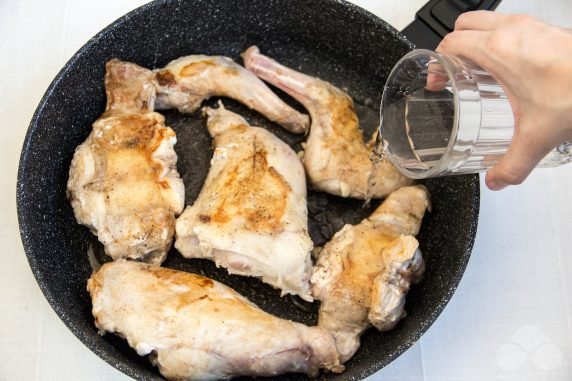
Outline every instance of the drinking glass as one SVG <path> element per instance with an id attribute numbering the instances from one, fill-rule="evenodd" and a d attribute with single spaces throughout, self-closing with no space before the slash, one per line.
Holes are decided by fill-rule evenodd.
<path id="1" fill-rule="evenodd" d="M 376 152 L 390 159 L 404 175 L 417 179 L 448 175 L 480 172 L 492 167 L 502 158 L 511 142 L 514 130 L 513 112 L 504 91 L 492 76 L 473 62 L 427 50 L 414 50 L 403 57 L 392 70 L 384 89 L 381 104 L 381 122 L 377 137 Z M 539 163 L 537 167 L 552 167 L 572 161 L 572 144 L 564 143 L 552 151 Z"/>

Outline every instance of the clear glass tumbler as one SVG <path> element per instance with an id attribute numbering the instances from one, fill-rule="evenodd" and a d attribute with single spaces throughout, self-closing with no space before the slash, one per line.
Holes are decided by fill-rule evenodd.
<path id="1" fill-rule="evenodd" d="M 480 172 L 492 167 L 502 158 L 511 142 L 514 129 L 513 113 L 509 102 L 502 88 L 490 74 L 472 62 L 426 50 L 414 50 L 402 58 L 394 67 L 385 86 L 381 103 L 381 120 L 375 152 L 390 159 L 404 175 L 417 179 L 448 175 Z M 539 163 L 538 167 L 550 167 L 572 162 L 572 144 L 564 143 L 552 151 Z"/>

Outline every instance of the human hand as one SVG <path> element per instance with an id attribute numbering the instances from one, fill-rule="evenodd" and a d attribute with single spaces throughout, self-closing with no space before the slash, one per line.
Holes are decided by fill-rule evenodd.
<path id="1" fill-rule="evenodd" d="M 507 152 L 500 162 L 488 171 L 486 178 L 486 186 L 493 190 L 499 190 L 508 186 L 522 183 L 538 163 L 554 148 L 565 141 L 572 141 L 572 30 L 546 24 L 530 16 L 518 15 L 509 15 L 487 11 L 476 11 L 463 14 L 457 19 L 454 31 L 446 36 L 437 49 L 438 52 L 465 58 L 471 60 L 486 70 L 495 78 L 505 91 L 514 113 L 515 129 L 511 144 Z"/>

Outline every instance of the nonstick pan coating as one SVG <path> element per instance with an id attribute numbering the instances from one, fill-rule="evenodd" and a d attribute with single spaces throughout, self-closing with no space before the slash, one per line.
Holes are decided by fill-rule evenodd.
<path id="1" fill-rule="evenodd" d="M 119 19 L 88 42 L 65 66 L 48 89 L 31 122 L 21 156 L 17 189 L 18 212 L 22 239 L 33 273 L 50 304 L 73 333 L 96 354 L 128 375 L 140 380 L 161 380 L 160 374 L 145 357 L 140 357 L 121 339 L 113 335 L 99 336 L 94 325 L 86 282 L 92 271 L 87 253 L 96 240 L 88 230 L 76 222 L 65 192 L 70 162 L 75 148 L 86 139 L 93 123 L 103 111 L 105 103 L 103 80 L 105 62 L 112 58 L 127 60 L 149 68 L 160 67 L 180 56 L 197 53 L 227 55 L 241 62 L 238 54 L 254 43 L 264 53 L 291 67 L 326 80 L 348 91 L 355 101 L 366 133 L 371 133 L 377 124 L 378 106 L 386 77 L 394 63 L 413 46 L 392 27 L 368 12 L 344 2 L 321 0 L 217 0 L 159 1 L 144 6 Z M 419 237 L 427 268 L 424 280 L 409 291 L 406 307 L 408 316 L 391 331 L 383 334 L 371 329 L 363 335 L 361 348 L 347 364 L 347 370 L 340 375 L 326 374 L 322 378 L 336 380 L 360 379 L 381 369 L 418 340 L 439 315 L 457 287 L 468 261 L 476 232 L 479 206 L 479 178 L 475 175 L 435 179 L 424 182 L 432 194 L 434 210 L 426 216 Z M 232 287 L 265 310 L 278 316 L 309 324 L 316 324 L 318 304 L 310 305 L 288 297 L 280 298 L 279 292 L 253 278 L 231 276 L 207 260 L 184 260 L 173 248 L 164 266 L 204 274 Z M 200 112 L 189 116 L 169 111 L 163 114 L 177 133 L 178 170 L 185 182 L 187 205 L 196 198 L 206 176 L 213 150 Z M 345 223 L 356 223 L 369 214 L 378 202 L 364 208 L 361 201 L 344 199 L 316 192 L 309 192 L 310 231 L 316 245 L 322 245 Z M 303 137 L 293 135 L 234 101 L 223 99 L 227 107 L 244 115 L 251 124 L 266 127 L 298 150 Z M 306 376 L 289 374 L 275 379 L 302 380 Z M 277 92 L 295 107 L 304 110 L 283 93 Z"/>

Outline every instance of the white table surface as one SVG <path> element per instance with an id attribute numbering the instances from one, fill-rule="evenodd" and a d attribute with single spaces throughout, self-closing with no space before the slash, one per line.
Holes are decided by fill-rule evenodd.
<path id="1" fill-rule="evenodd" d="M 431 381 L 454 380 L 572 380 L 572 164 L 561 168 L 536 171 L 523 185 L 494 194 L 482 186 L 480 223 L 473 255 L 459 288 L 444 312 L 419 342 L 391 364 L 373 376 L 369 380 L 422 380 Z M 92 353 L 65 327 L 43 297 L 28 266 L 18 232 L 15 197 L 17 167 L 20 151 L 28 124 L 37 104 L 52 79 L 74 52 L 99 30 L 123 14 L 146 2 L 141 0 L 105 1 L 59 0 L 48 1 L 0 1 L 0 156 L 0 242 L 2 261 L 0 273 L 0 380 L 125 380 L 129 379 Z M 505 0 L 498 10 L 533 14 L 547 21 L 572 27 L 572 2 L 568 0 Z M 386 20 L 400 30 L 407 24 L 424 0 L 356 0 L 355 2 Z"/>

